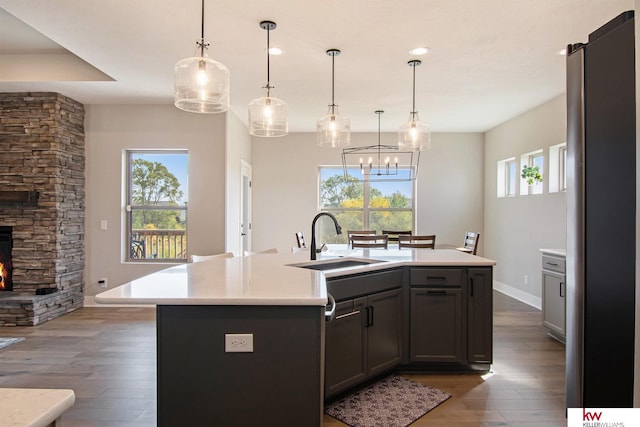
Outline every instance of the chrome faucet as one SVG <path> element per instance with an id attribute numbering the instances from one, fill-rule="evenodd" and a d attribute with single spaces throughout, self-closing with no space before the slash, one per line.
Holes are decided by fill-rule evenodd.
<path id="1" fill-rule="evenodd" d="M 326 212 L 319 212 L 313 219 L 311 227 L 311 231 L 312 235 L 310 252 L 311 254 L 311 260 L 316 260 L 317 258 L 316 242 L 315 235 L 315 225 L 317 220 L 322 216 L 326 216 L 330 217 L 333 221 L 335 225 L 336 232 L 338 235 L 342 234 L 342 229 L 334 215 L 330 213 Z"/>

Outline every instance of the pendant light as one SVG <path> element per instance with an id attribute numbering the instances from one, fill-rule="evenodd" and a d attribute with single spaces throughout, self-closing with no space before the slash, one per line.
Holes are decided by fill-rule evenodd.
<path id="1" fill-rule="evenodd" d="M 415 106 L 415 68 L 421 64 L 421 60 L 411 60 L 407 63 L 413 70 L 413 99 L 412 110 L 410 113 L 409 121 L 402 125 L 398 132 L 398 145 L 400 149 L 419 150 L 430 147 L 431 137 L 429 126 L 419 119 Z"/>
<path id="2" fill-rule="evenodd" d="M 175 69 L 174 104 L 178 108 L 185 111 L 199 113 L 220 113 L 229 110 L 230 88 L 230 82 L 229 71 L 226 66 L 207 57 L 204 52 L 210 45 L 204 41 L 204 0 L 202 0 L 201 36 L 200 41 L 196 42 L 197 47 L 195 55 L 176 62 Z"/>
<path id="3" fill-rule="evenodd" d="M 276 23 L 271 21 L 261 21 L 259 27 L 267 31 L 267 84 L 262 88 L 266 89 L 266 96 L 255 99 L 249 103 L 249 115 L 248 119 L 249 129 L 249 133 L 254 136 L 263 137 L 277 137 L 286 135 L 288 132 L 288 123 L 287 119 L 288 109 L 287 105 L 284 101 L 270 96 L 270 91 L 273 87 L 270 81 L 270 31 L 276 29 Z"/>
<path id="4" fill-rule="evenodd" d="M 349 146 L 350 142 L 350 120 L 343 116 L 339 115 L 337 106 L 334 101 L 335 86 L 334 82 L 335 70 L 334 64 L 336 55 L 337 56 L 342 52 L 337 49 L 329 49 L 325 53 L 332 57 L 332 82 L 331 103 L 329 106 L 328 114 L 320 119 L 317 123 L 317 142 L 319 147 L 329 147 L 333 148 Z"/>
<path id="5" fill-rule="evenodd" d="M 381 144 L 381 115 L 385 112 L 382 110 L 376 110 L 375 112 L 378 116 L 378 140 L 377 145 L 343 148 L 342 157 L 344 176 L 347 181 L 360 180 L 364 180 L 366 176 L 368 182 L 410 181 L 416 179 L 420 156 L 420 150 L 403 150 L 397 145 L 385 145 Z M 355 167 L 359 167 L 360 171 L 360 179 L 348 173 Z"/>

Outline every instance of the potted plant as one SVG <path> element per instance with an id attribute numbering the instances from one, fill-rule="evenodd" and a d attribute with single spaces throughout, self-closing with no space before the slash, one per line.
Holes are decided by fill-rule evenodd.
<path id="1" fill-rule="evenodd" d="M 525 179 L 529 187 L 529 194 L 533 193 L 531 192 L 534 185 L 543 181 L 543 178 L 540 172 L 540 166 L 533 166 L 523 165 L 521 176 L 524 180 Z"/>

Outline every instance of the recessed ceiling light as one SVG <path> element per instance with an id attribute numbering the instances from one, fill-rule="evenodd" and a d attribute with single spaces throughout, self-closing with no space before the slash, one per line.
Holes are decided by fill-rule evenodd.
<path id="1" fill-rule="evenodd" d="M 282 48 L 276 47 L 270 47 L 268 51 L 270 55 L 272 55 L 276 56 L 284 54 L 284 50 Z"/>
<path id="2" fill-rule="evenodd" d="M 559 55 L 561 55 L 565 56 L 567 52 L 566 48 L 560 50 L 556 53 Z"/>
<path id="3" fill-rule="evenodd" d="M 412 55 L 423 55 L 429 52 L 431 48 L 427 47 L 418 47 L 413 49 L 412 49 L 408 52 Z"/>

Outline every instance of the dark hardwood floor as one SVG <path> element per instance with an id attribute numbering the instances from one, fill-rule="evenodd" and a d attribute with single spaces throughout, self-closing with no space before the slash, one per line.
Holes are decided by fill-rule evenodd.
<path id="1" fill-rule="evenodd" d="M 36 327 L 0 327 L 0 337 L 26 337 L 23 341 L 0 350 L 0 387 L 51 388 L 69 388 L 75 391 L 77 403 L 62 417 L 64 427 L 155 426 L 156 413 L 155 344 L 155 310 L 150 308 L 87 307 Z M 494 291 L 494 363 L 491 373 L 483 376 L 475 374 L 440 374 L 406 375 L 411 378 L 451 393 L 453 397 L 418 420 L 412 426 L 482 426 L 545 427 L 566 425 L 564 406 L 564 346 L 547 336 L 541 325 L 541 315 L 539 311 Z M 338 421 L 325 415 L 323 425 L 328 426 L 345 426 Z M 259 414 L 256 414 L 256 425 L 260 425 Z"/>

